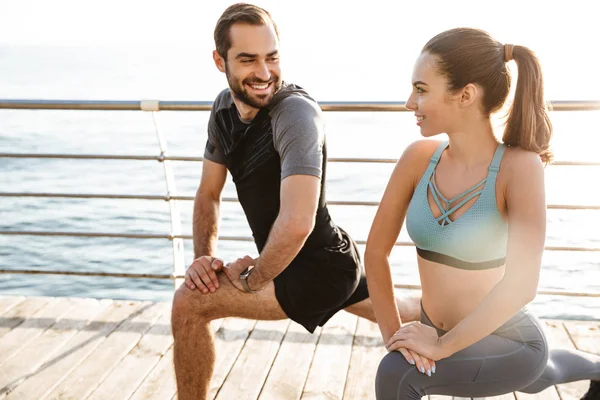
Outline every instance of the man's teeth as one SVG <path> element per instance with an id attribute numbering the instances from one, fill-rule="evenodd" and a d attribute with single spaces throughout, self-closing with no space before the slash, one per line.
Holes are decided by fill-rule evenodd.
<path id="1" fill-rule="evenodd" d="M 269 85 L 270 84 L 252 84 L 251 87 L 258 90 L 262 90 L 266 89 Z"/>
<path id="2" fill-rule="evenodd" d="M 426 118 L 423 116 L 418 116 L 417 119 L 418 122 L 422 121 Z"/>

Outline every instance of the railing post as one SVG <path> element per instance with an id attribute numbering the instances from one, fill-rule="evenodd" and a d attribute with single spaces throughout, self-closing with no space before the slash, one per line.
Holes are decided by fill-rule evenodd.
<path id="1" fill-rule="evenodd" d="M 173 255 L 173 268 L 172 272 L 174 281 L 174 291 L 183 283 L 183 278 L 176 278 L 185 274 L 185 265 L 183 239 L 181 237 L 182 233 L 181 222 L 181 216 L 178 201 L 172 198 L 176 195 L 176 190 L 175 181 L 170 161 L 165 158 L 167 151 L 167 142 L 166 138 L 162 136 L 156 120 L 155 113 L 156 109 L 147 111 L 152 111 L 152 117 L 158 141 L 160 152 L 159 162 L 162 162 L 164 172 L 167 191 L 167 196 L 170 212 L 171 229 L 170 240 L 172 241 Z"/>

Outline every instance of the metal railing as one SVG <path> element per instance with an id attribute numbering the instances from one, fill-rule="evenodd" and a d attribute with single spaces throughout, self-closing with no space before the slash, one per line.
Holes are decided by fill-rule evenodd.
<path id="1" fill-rule="evenodd" d="M 0 109 L 23 110 L 90 110 L 151 111 L 160 151 L 160 155 L 68 154 L 19 153 L 0 153 L 0 158 L 92 159 L 97 160 L 134 160 L 157 161 L 163 164 L 167 189 L 167 195 L 149 195 L 86 193 L 50 193 L 0 192 L 0 197 L 68 198 L 158 200 L 169 202 L 171 229 L 169 234 L 152 233 L 69 232 L 51 231 L 24 231 L 8 230 L 0 231 L 0 235 L 101 237 L 151 239 L 169 239 L 173 245 L 173 269 L 171 274 L 153 274 L 34 270 L 30 269 L 0 269 L 0 273 L 122 277 L 128 278 L 175 279 L 176 287 L 184 275 L 185 269 L 183 246 L 183 239 L 192 239 L 192 235 L 182 234 L 178 201 L 192 201 L 194 196 L 177 195 L 175 187 L 175 182 L 170 164 L 171 161 L 182 161 L 201 162 L 203 157 L 177 156 L 167 155 L 167 142 L 160 132 L 154 114 L 158 111 L 210 111 L 213 102 L 191 101 L 163 101 L 153 100 L 131 101 L 31 100 L 0 100 Z M 359 112 L 398 112 L 409 111 L 403 102 L 319 102 L 322 111 Z M 549 108 L 553 111 L 585 111 L 600 110 L 600 101 L 550 101 Z M 398 159 L 346 158 L 329 158 L 327 162 L 338 163 L 396 163 Z M 594 293 L 548 290 L 539 290 L 537 294 L 584 297 L 600 297 L 600 293 Z M 557 246 L 545 246 L 546 251 L 600 252 L 600 248 L 592 247 Z M 547 209 L 576 210 L 600 210 L 600 205 L 577 205 L 549 204 Z M 328 201 L 328 205 L 351 206 L 379 206 L 379 201 Z M 600 162 L 582 162 L 565 160 L 552 162 L 553 166 L 600 166 Z M 219 236 L 220 241 L 252 241 L 251 237 L 227 236 Z M 420 285 L 395 284 L 395 288 L 412 289 L 420 289 Z M 397 241 L 395 246 L 415 246 L 412 242 Z M 237 198 L 222 198 L 226 202 L 238 202 Z M 365 240 L 356 240 L 357 244 L 366 244 Z"/>
<path id="2" fill-rule="evenodd" d="M 0 109 L 19 109 L 46 110 L 50 109 L 65 110 L 140 111 L 210 111 L 213 103 L 208 101 L 163 101 L 157 100 L 113 101 L 50 100 L 42 100 L 0 99 Z M 357 112 L 361 111 L 387 112 L 408 111 L 405 102 L 393 102 L 323 101 L 318 103 L 323 111 Z M 551 111 L 581 111 L 600 110 L 600 101 L 549 101 L 548 106 Z"/>

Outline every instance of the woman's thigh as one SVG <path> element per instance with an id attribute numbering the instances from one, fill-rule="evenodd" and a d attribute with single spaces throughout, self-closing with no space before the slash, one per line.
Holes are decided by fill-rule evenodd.
<path id="1" fill-rule="evenodd" d="M 498 395 L 515 391 L 532 383 L 539 377 L 544 368 L 547 355 L 543 337 L 540 332 L 540 346 L 535 345 L 537 339 L 531 338 L 524 342 L 517 341 L 493 334 L 445 359 L 436 362 L 436 372 L 430 377 L 421 373 L 412 365 L 408 363 L 400 353 L 394 352 L 387 354 L 380 364 L 376 378 L 377 400 L 418 399 L 425 395 L 435 394 L 462 397 L 481 397 Z"/>

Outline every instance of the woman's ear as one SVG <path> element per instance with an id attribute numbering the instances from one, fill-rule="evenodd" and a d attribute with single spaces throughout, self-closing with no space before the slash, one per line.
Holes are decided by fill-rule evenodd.
<path id="1" fill-rule="evenodd" d="M 469 107 L 474 104 L 477 99 L 479 95 L 479 88 L 475 85 L 469 82 L 461 91 L 459 101 L 459 105 L 462 107 Z"/>

